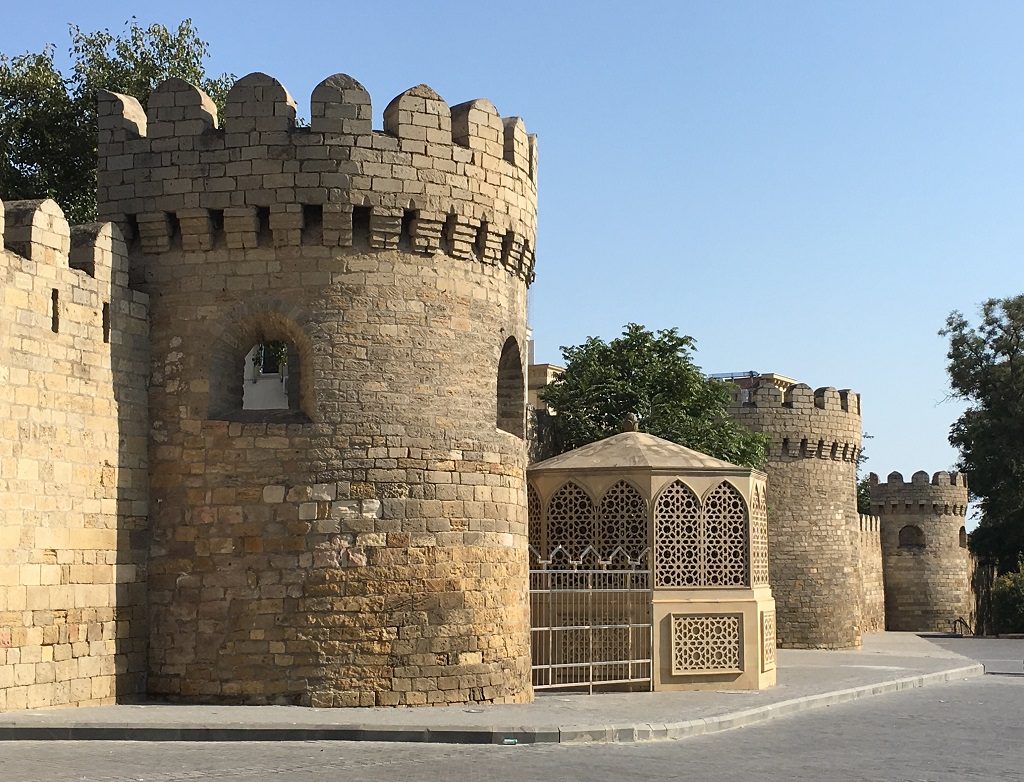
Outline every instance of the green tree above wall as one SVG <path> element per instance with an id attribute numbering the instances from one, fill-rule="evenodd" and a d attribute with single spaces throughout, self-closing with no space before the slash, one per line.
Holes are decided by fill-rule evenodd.
<path id="1" fill-rule="evenodd" d="M 979 504 L 981 513 L 980 525 L 970 536 L 970 548 L 984 559 L 995 562 L 1000 572 L 1013 572 L 1024 555 L 1024 295 L 1009 298 L 988 300 L 981 307 L 981 322 L 974 327 L 959 311 L 952 312 L 940 334 L 949 338 L 948 371 L 953 395 L 967 401 L 968 409 L 951 425 L 949 442 L 961 452 L 958 468 L 966 472 L 970 491 Z"/>
<path id="2" fill-rule="evenodd" d="M 60 204 L 72 224 L 96 219 L 96 90 L 101 88 L 133 96 L 145 104 L 152 90 L 164 79 L 177 77 L 201 86 L 221 109 L 234 78 L 228 73 L 209 79 L 203 66 L 210 50 L 189 19 L 182 21 L 174 31 L 158 24 L 142 27 L 133 17 L 119 35 L 106 30 L 85 33 L 75 25 L 70 25 L 70 72 L 62 73 L 57 67 L 52 43 L 39 52 L 16 55 L 0 54 L 0 199 L 52 198 Z"/>
<path id="3" fill-rule="evenodd" d="M 557 413 L 553 418 L 555 453 L 560 453 L 618 433 L 626 414 L 636 414 L 640 430 L 740 465 L 759 467 L 765 462 L 767 437 L 746 430 L 728 414 L 732 385 L 707 378 L 693 361 L 694 340 L 671 329 L 653 332 L 633 322 L 626 325 L 621 336 L 608 342 L 591 336 L 581 345 L 561 348 L 566 371 L 539 393 L 542 399 Z"/>

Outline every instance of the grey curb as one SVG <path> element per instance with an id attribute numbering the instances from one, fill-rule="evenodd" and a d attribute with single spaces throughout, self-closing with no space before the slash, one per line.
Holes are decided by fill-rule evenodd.
<path id="1" fill-rule="evenodd" d="M 470 728 L 459 726 L 428 725 L 387 727 L 358 725 L 262 725 L 254 728 L 238 724 L 231 726 L 149 726 L 113 723 L 68 724 L 63 726 L 0 726 L 0 741 L 34 740 L 175 741 L 207 742 L 218 741 L 362 741 L 470 744 L 603 743 L 630 743 L 684 738 L 719 732 L 817 708 L 834 705 L 876 695 L 956 681 L 983 675 L 985 671 L 981 663 L 969 666 L 786 700 L 771 704 L 716 716 L 672 723 L 609 724 L 586 727 L 521 726 Z"/>

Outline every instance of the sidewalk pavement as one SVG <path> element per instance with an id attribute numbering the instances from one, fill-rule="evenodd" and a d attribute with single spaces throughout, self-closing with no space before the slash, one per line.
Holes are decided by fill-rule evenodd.
<path id="1" fill-rule="evenodd" d="M 862 651 L 778 650 L 778 686 L 761 692 L 714 691 L 704 692 L 582 694 L 542 691 L 533 704 L 394 708 L 354 708 L 322 709 L 291 706 L 203 706 L 155 704 L 43 709 L 0 714 L 0 740 L 296 741 L 317 740 L 349 740 L 493 744 L 623 742 L 676 739 L 734 728 L 793 713 L 900 690 L 950 682 L 984 674 L 983 665 L 907 632 L 866 635 Z"/>

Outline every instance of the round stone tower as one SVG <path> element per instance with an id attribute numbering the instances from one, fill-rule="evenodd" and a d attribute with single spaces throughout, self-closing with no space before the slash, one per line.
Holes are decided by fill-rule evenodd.
<path id="1" fill-rule="evenodd" d="M 796 384 L 783 388 L 766 380 L 743 391 L 733 411 L 736 418 L 751 429 L 769 435 L 767 507 L 769 523 L 770 579 L 776 601 L 778 644 L 785 648 L 846 648 L 861 645 L 859 614 L 861 583 L 859 575 L 859 518 L 856 508 L 856 466 L 861 444 L 860 396 L 852 391 L 821 388 L 813 392 L 808 385 Z"/>
<path id="2" fill-rule="evenodd" d="M 296 126 L 296 103 L 278 81 L 259 72 L 240 79 L 230 91 L 221 125 L 210 97 L 176 78 L 156 88 L 145 111 L 130 96 L 100 94 L 99 211 L 130 236 L 133 281 L 151 295 L 151 503 L 149 692 L 177 700 L 327 706 L 515 702 L 531 699 L 527 589 L 523 354 L 527 287 L 533 276 L 536 203 L 536 144 L 518 117 L 504 117 L 482 99 L 451 107 L 423 84 L 399 95 L 384 110 L 384 131 L 372 131 L 370 95 L 355 79 L 341 74 L 326 78 L 312 93 L 309 127 Z"/>
<path id="3" fill-rule="evenodd" d="M 872 512 L 880 517 L 887 629 L 895 631 L 949 631 L 954 620 L 973 615 L 965 521 L 968 493 L 965 475 L 957 473 L 937 472 L 930 479 L 926 472 L 918 471 L 907 484 L 899 472 L 890 473 L 887 482 L 881 483 L 874 472 L 869 477 Z"/>

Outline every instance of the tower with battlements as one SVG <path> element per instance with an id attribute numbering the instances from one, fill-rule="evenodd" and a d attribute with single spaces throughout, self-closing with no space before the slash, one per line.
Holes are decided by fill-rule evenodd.
<path id="1" fill-rule="evenodd" d="M 150 693 L 186 701 L 305 704 L 323 706 L 517 702 L 531 698 L 524 472 L 526 291 L 534 270 L 537 145 L 518 117 L 502 117 L 486 99 L 452 106 L 423 84 L 399 95 L 384 110 L 384 131 L 372 130 L 370 96 L 354 78 L 339 74 L 323 80 L 312 93 L 309 127 L 296 127 L 296 105 L 281 83 L 259 72 L 242 78 L 231 88 L 223 118 L 201 90 L 174 78 L 155 89 L 145 110 L 130 96 L 100 93 L 99 210 L 128 236 L 133 280 L 150 296 L 152 375 L 150 384 L 151 534 L 148 577 Z M 287 407 L 247 409 L 243 384 L 252 347 L 279 345 L 287 365 Z"/>
<path id="2" fill-rule="evenodd" d="M 776 603 L 779 646 L 794 648 L 847 648 L 861 645 L 860 608 L 862 590 L 859 563 L 860 520 L 856 508 L 856 465 L 861 446 L 860 396 L 852 391 L 821 388 L 815 391 L 801 383 L 783 388 L 771 381 L 740 390 L 732 413 L 743 425 L 769 436 L 767 495 L 771 584 Z"/>
<path id="3" fill-rule="evenodd" d="M 888 631 L 949 631 L 953 621 L 959 618 L 970 619 L 973 612 L 965 522 L 968 493 L 965 476 L 959 473 L 938 472 L 931 476 L 918 470 L 907 484 L 899 472 L 890 473 L 885 483 L 873 472 L 869 477 L 872 511 L 881 518 L 881 542 L 885 588 L 886 624 Z"/>

